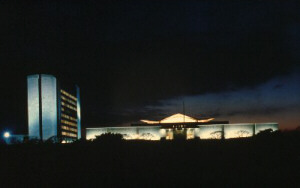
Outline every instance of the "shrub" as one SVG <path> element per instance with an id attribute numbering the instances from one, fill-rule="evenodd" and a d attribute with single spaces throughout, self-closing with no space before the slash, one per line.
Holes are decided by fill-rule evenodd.
<path id="1" fill-rule="evenodd" d="M 121 134 L 106 133 L 98 136 L 97 135 L 95 140 L 94 138 L 94 142 L 119 142 L 123 140 L 123 135 Z"/>

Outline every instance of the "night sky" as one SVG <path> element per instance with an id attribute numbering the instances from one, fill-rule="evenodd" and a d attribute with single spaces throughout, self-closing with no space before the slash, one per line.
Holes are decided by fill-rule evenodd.
<path id="1" fill-rule="evenodd" d="M 54 74 L 60 81 L 67 80 L 78 84 L 81 88 L 82 112 L 82 127 L 91 127 L 121 125 L 128 125 L 141 119 L 159 120 L 174 113 L 182 112 L 182 104 L 184 100 L 187 114 L 197 117 L 214 117 L 218 120 L 228 120 L 233 123 L 242 122 L 280 122 L 280 129 L 293 129 L 300 125 L 300 4 L 295 1 L 249 1 L 245 2 L 233 1 L 95 1 L 24 1 L 0 0 L 0 72 L 1 82 L 0 103 L 2 107 L 0 114 L 0 130 L 8 129 L 19 133 L 27 131 L 26 102 L 26 75 L 34 73 Z"/>

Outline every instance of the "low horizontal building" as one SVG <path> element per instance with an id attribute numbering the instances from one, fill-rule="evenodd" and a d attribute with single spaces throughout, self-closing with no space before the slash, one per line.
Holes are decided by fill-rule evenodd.
<path id="1" fill-rule="evenodd" d="M 86 128 L 86 139 L 89 140 L 95 139 L 96 137 L 107 133 L 118 134 L 122 134 L 124 139 L 129 140 L 159 140 L 166 139 L 164 140 L 183 139 L 225 139 L 245 137 L 250 137 L 264 130 L 270 129 L 274 131 L 278 130 L 278 123 L 243 123 L 231 124 L 227 121 L 215 121 L 214 118 L 203 118 L 199 119 L 193 118 L 189 116 L 178 113 L 168 117 L 160 121 L 141 120 L 142 123 L 137 124 L 133 124 L 129 127 L 112 127 L 90 128 Z"/>

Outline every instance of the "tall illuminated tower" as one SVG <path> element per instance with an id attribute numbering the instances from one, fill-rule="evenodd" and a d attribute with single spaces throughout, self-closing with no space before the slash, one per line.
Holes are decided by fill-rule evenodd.
<path id="1" fill-rule="evenodd" d="M 42 74 L 37 74 L 35 75 L 31 75 L 27 77 L 27 83 L 28 121 L 28 129 L 30 137 L 35 137 L 44 141 L 53 138 L 57 138 L 64 142 L 68 142 L 72 141 L 81 137 L 81 128 L 80 105 L 80 98 L 79 87 L 77 86 L 72 89 L 67 90 L 62 88 L 61 85 L 54 76 L 50 75 Z"/>

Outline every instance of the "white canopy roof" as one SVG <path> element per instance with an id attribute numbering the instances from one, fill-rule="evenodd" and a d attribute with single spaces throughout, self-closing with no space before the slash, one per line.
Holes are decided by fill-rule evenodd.
<path id="1" fill-rule="evenodd" d="M 202 120 L 198 120 L 189 116 L 182 114 L 178 113 L 173 115 L 172 115 L 163 119 L 159 121 L 144 120 L 140 120 L 143 122 L 149 124 L 170 123 L 185 123 L 202 122 L 208 122 L 214 119 L 215 118 L 211 118 Z"/>

